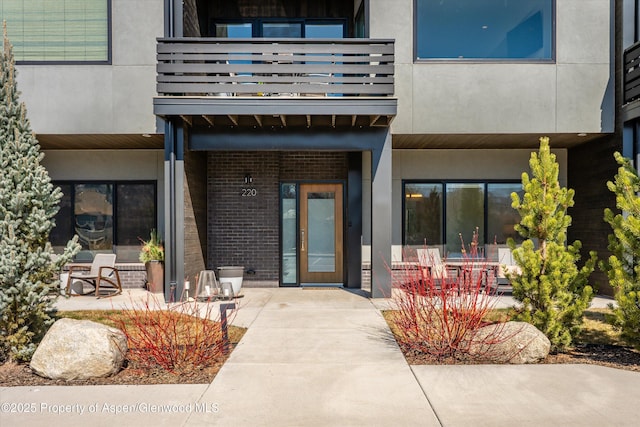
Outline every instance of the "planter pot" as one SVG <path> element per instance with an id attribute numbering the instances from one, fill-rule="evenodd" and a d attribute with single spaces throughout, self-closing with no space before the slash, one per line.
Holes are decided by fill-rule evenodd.
<path id="1" fill-rule="evenodd" d="M 146 274 L 147 278 L 146 281 L 147 291 L 154 293 L 164 293 L 164 265 L 162 261 L 153 261 L 149 261 L 145 263 Z"/>
<path id="2" fill-rule="evenodd" d="M 234 296 L 237 296 L 239 293 L 242 285 L 244 270 L 244 266 L 223 266 L 218 268 L 218 279 L 221 284 L 225 282 L 231 283 L 233 291 Z"/>

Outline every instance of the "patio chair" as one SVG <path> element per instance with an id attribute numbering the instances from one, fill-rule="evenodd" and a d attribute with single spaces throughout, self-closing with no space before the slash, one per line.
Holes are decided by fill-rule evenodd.
<path id="1" fill-rule="evenodd" d="M 509 279 L 505 275 L 510 274 L 520 275 L 522 272 L 519 266 L 514 261 L 512 252 L 510 248 L 498 248 L 498 261 L 499 265 L 497 271 L 497 285 L 506 285 L 510 284 Z"/>
<path id="2" fill-rule="evenodd" d="M 95 296 L 100 299 L 100 287 L 113 287 L 115 291 L 105 296 L 114 296 L 122 293 L 122 288 L 118 270 L 115 266 L 116 254 L 96 254 L 90 266 L 78 265 L 72 265 L 69 270 L 68 278 L 66 288 L 66 295 L 71 295 L 71 284 L 75 281 L 80 281 L 83 283 L 87 283 L 95 288 Z M 94 292 L 93 290 L 85 293 L 80 293 L 80 295 L 87 295 Z"/>
<path id="3" fill-rule="evenodd" d="M 439 248 L 437 248 L 416 249 L 419 264 L 423 271 L 423 274 L 431 274 L 432 279 L 439 280 L 446 279 L 448 276 L 447 268 L 441 258 Z"/>

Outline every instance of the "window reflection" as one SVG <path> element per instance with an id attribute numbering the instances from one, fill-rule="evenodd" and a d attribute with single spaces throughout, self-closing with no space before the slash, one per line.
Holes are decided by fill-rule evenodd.
<path id="1" fill-rule="evenodd" d="M 444 0 L 416 0 L 416 50 L 418 59 L 552 59 L 553 17 L 553 0 Z"/>
<path id="2" fill-rule="evenodd" d="M 505 245 L 508 238 L 513 238 L 518 242 L 523 241 L 513 227 L 520 221 L 519 213 L 511 207 L 511 192 L 523 194 L 521 182 L 434 182 L 408 182 L 404 184 L 403 241 L 405 245 L 418 246 L 439 246 L 444 248 L 444 254 L 450 257 L 462 256 L 461 234 L 467 251 L 473 238 L 473 233 L 477 230 L 480 245 L 493 244 Z"/>
<path id="3" fill-rule="evenodd" d="M 56 225 L 50 235 L 50 240 L 56 252 L 61 252 L 72 237 L 77 234 L 82 248 L 75 261 L 91 261 L 97 252 L 116 253 L 118 262 L 137 262 L 140 248 L 140 238 L 147 238 L 151 230 L 157 228 L 156 186 L 155 182 L 133 182 L 93 183 L 53 183 L 60 187 L 63 192 L 59 210 L 55 217 Z"/>
<path id="4" fill-rule="evenodd" d="M 405 244 L 410 245 L 439 245 L 443 243 L 442 226 L 442 213 L 443 207 L 442 188 L 443 184 L 427 184 L 417 183 L 415 184 L 406 184 L 405 189 Z"/>
<path id="5" fill-rule="evenodd" d="M 283 183 L 281 186 L 281 211 L 282 215 L 281 219 L 282 223 L 281 230 L 282 254 L 281 252 L 282 272 L 282 284 L 293 284 L 297 283 L 297 207 L 296 184 L 290 183 Z"/>
<path id="6" fill-rule="evenodd" d="M 512 238 L 518 242 L 522 241 L 521 236 L 515 231 L 514 226 L 520 222 L 520 217 L 517 211 L 511 207 L 511 193 L 518 193 L 522 198 L 523 192 L 521 183 L 492 183 L 487 186 L 488 197 L 487 198 L 487 233 L 488 243 L 506 244 L 508 238 Z"/>
<path id="7" fill-rule="evenodd" d="M 75 187 L 75 200 L 74 209 L 75 231 L 83 248 L 93 251 L 102 250 L 111 250 L 113 245 L 113 215 L 112 184 L 77 184 Z"/>
<path id="8" fill-rule="evenodd" d="M 484 184 L 479 183 L 475 184 L 459 183 L 461 184 L 446 184 L 446 201 L 447 213 L 445 218 L 446 224 L 446 253 L 451 256 L 462 256 L 462 244 L 460 237 L 464 240 L 465 248 L 469 245 L 472 240 L 474 231 L 478 229 L 478 240 L 481 244 L 485 242 L 484 233 L 484 215 L 485 211 L 484 202 Z"/>

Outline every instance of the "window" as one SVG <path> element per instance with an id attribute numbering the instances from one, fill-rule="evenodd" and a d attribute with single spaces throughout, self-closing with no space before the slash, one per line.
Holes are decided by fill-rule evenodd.
<path id="1" fill-rule="evenodd" d="M 17 61 L 50 62 L 99 62 L 108 63 L 110 59 L 110 31 L 109 26 L 110 0 L 0 0 L 0 20 L 6 20 L 8 35 L 13 46 L 13 51 Z"/>
<path id="2" fill-rule="evenodd" d="M 281 242 L 282 285 L 289 285 L 297 283 L 297 219 L 297 184 L 293 183 L 283 183 L 280 185 L 281 213 Z"/>
<path id="3" fill-rule="evenodd" d="M 216 37 L 241 38 L 261 37 L 270 38 L 339 38 L 346 37 L 346 20 L 342 19 L 289 19 L 273 18 L 269 19 L 218 20 L 212 22 L 211 33 Z"/>
<path id="4" fill-rule="evenodd" d="M 119 262 L 137 262 L 140 248 L 140 238 L 148 238 L 150 231 L 156 227 L 156 184 L 152 182 L 89 182 L 85 183 L 57 183 L 64 194 L 60 204 L 61 208 L 55 218 L 56 225 L 50 236 L 50 241 L 56 250 L 61 251 L 74 235 L 78 235 L 82 250 L 76 257 L 76 261 L 90 261 L 96 253 L 117 253 Z"/>
<path id="5" fill-rule="evenodd" d="M 511 192 L 523 194 L 521 182 L 404 182 L 403 241 L 405 245 L 442 245 L 447 255 L 461 255 L 461 236 L 467 246 L 471 241 L 473 233 L 477 228 L 480 244 L 496 243 L 505 245 L 509 236 L 517 241 L 522 240 L 513 227 L 521 220 L 516 210 L 511 207 Z"/>
<path id="6" fill-rule="evenodd" d="M 553 60 L 553 20 L 554 0 L 415 0 L 416 59 L 465 59 L 514 60 Z"/>

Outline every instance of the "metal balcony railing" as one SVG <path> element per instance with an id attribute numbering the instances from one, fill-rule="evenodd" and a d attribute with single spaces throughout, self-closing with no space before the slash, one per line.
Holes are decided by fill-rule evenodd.
<path id="1" fill-rule="evenodd" d="M 171 97 L 278 96 L 300 97 L 305 96 L 328 97 L 391 97 L 394 93 L 394 40 L 356 39 L 236 39 L 214 38 L 164 38 L 157 41 L 157 91 L 159 96 Z"/>
<path id="2" fill-rule="evenodd" d="M 637 42 L 624 51 L 624 65 L 623 74 L 624 72 L 623 87 L 624 96 L 623 105 L 627 104 L 640 98 L 640 42 Z"/>

